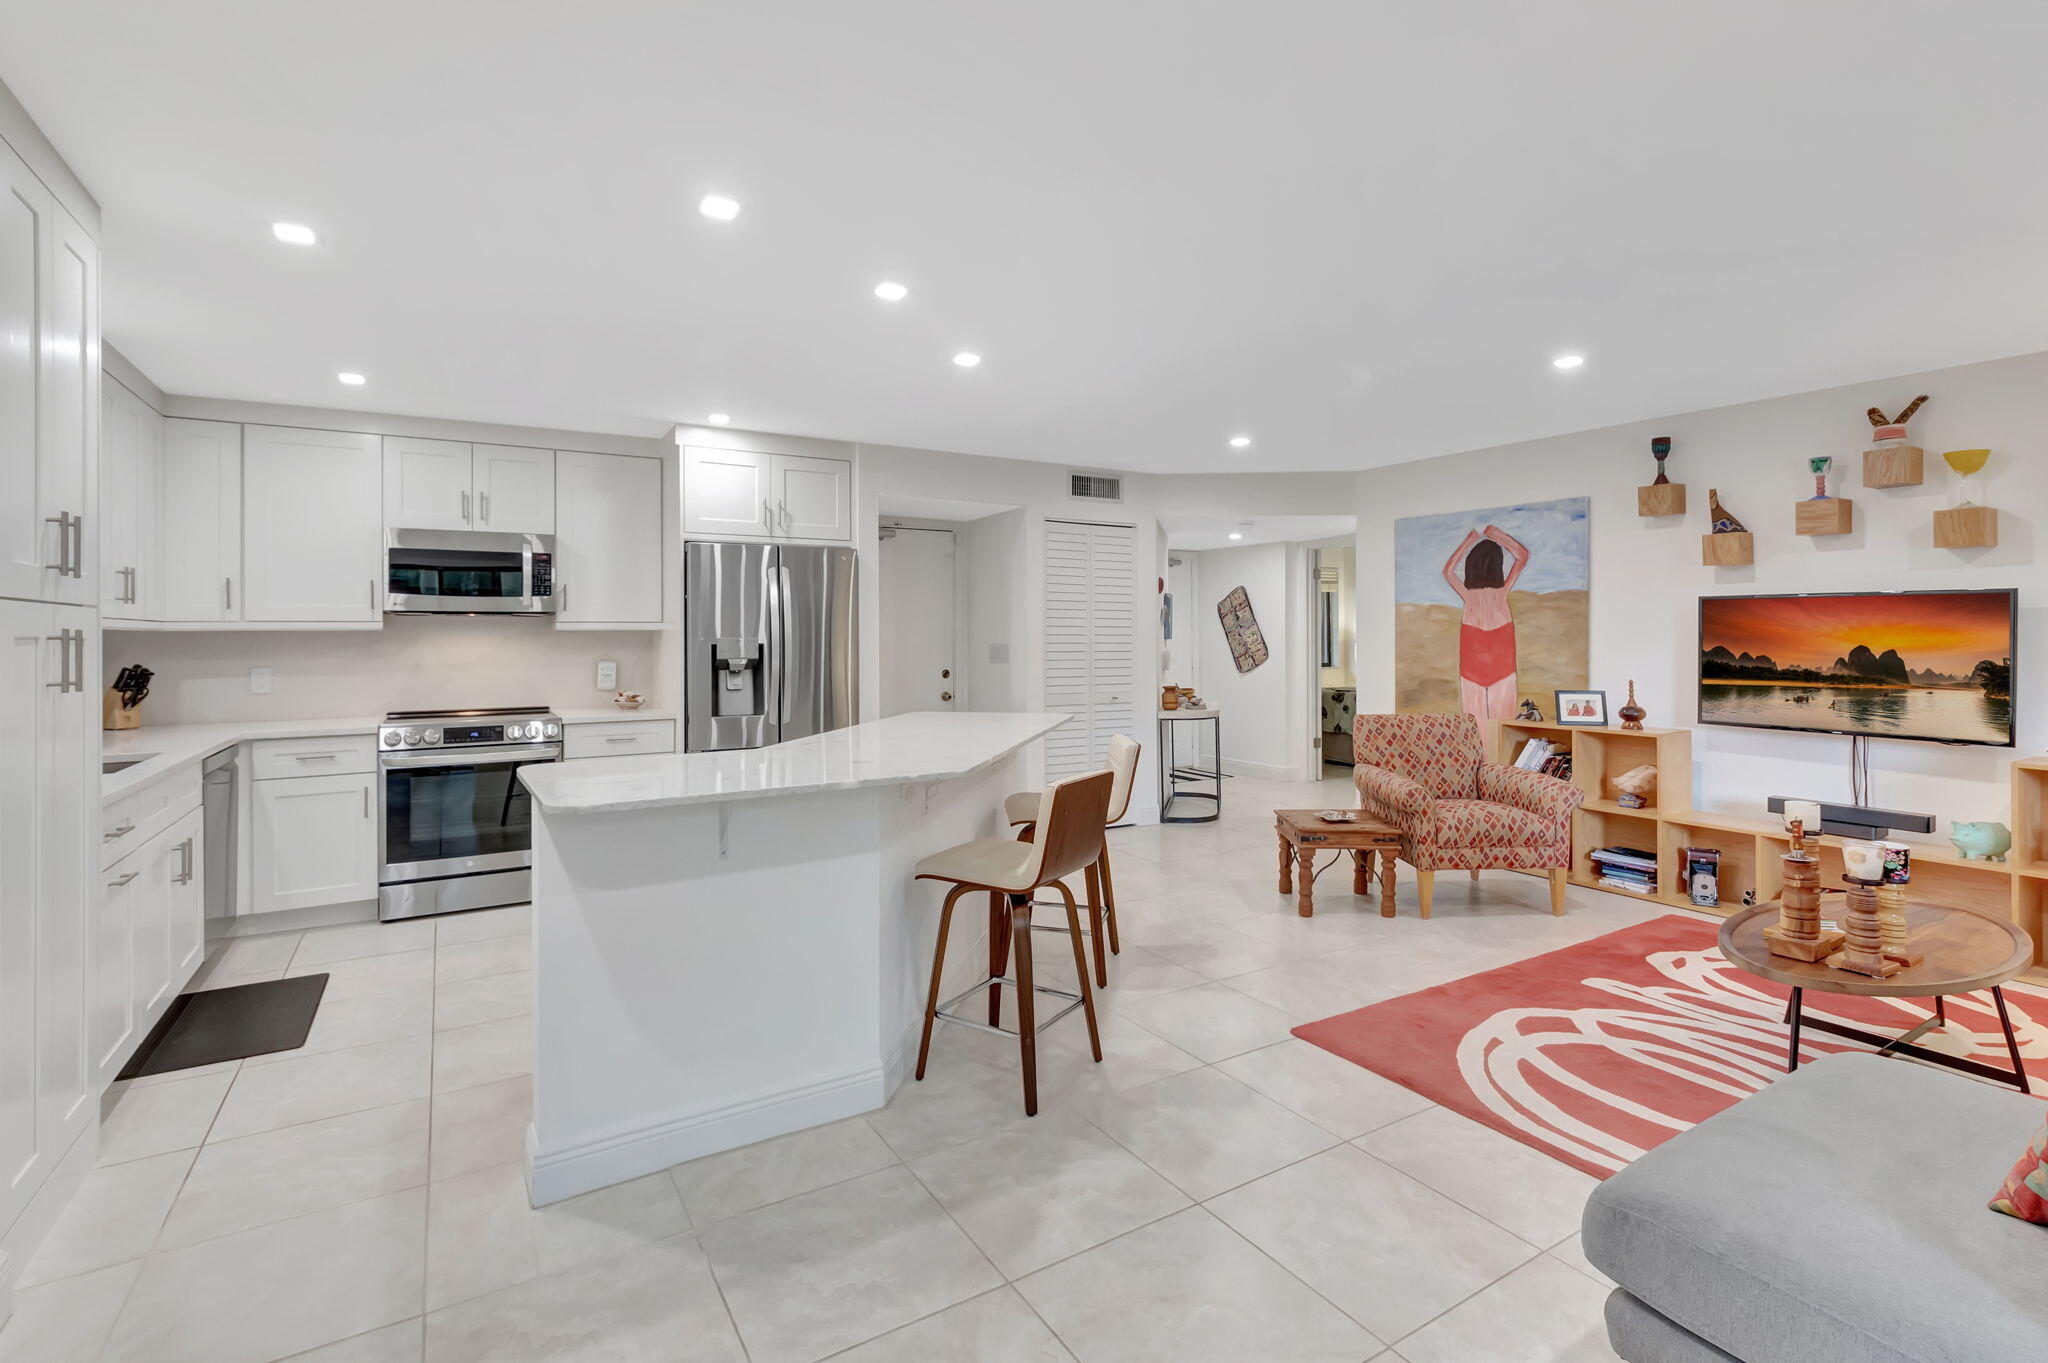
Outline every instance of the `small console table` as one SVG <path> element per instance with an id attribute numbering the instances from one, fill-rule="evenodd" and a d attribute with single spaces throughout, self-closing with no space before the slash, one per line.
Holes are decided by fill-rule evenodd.
<path id="1" fill-rule="evenodd" d="M 1190 823 L 1215 821 L 1220 817 L 1221 781 L 1227 777 L 1220 770 L 1220 709 L 1201 709 L 1158 710 L 1160 803 L 1160 823 Z M 1178 725 L 1205 722 L 1211 725 L 1212 751 L 1218 769 L 1212 770 L 1180 763 L 1175 744 Z M 1175 815 L 1171 811 L 1175 799 L 1208 801 L 1211 809 L 1205 813 Z M 1210 785 L 1210 789 L 1184 789 L 1189 783 Z"/>

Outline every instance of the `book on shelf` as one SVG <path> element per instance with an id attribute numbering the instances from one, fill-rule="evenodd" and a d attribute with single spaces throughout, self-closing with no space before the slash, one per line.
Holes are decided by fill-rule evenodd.
<path id="1" fill-rule="evenodd" d="M 1556 745 L 1548 740 L 1537 738 L 1530 738 L 1524 745 L 1516 757 L 1514 764 L 1517 768 L 1527 770 L 1539 770 L 1543 764 L 1556 750 Z"/>
<path id="2" fill-rule="evenodd" d="M 1616 846 L 1592 849 L 1588 854 L 1592 859 L 1654 872 L 1657 866 L 1655 854 L 1645 850 Z"/>
<path id="3" fill-rule="evenodd" d="M 1596 883 L 1602 887 L 1647 896 L 1655 893 L 1654 882 L 1627 881 L 1608 876 L 1602 876 Z"/>

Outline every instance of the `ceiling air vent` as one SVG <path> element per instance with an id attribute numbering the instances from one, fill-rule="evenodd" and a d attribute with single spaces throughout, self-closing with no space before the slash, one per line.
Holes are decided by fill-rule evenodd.
<path id="1" fill-rule="evenodd" d="M 1121 501 L 1121 478 L 1107 475 L 1079 473 L 1070 473 L 1070 496 L 1074 498 L 1117 502 Z"/>

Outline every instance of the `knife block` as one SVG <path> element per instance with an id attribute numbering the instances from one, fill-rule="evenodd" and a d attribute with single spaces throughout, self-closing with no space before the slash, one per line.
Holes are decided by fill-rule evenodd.
<path id="1" fill-rule="evenodd" d="M 121 694 L 110 687 L 105 693 L 103 703 L 103 730 L 113 731 L 140 729 L 139 709 L 123 708 Z"/>

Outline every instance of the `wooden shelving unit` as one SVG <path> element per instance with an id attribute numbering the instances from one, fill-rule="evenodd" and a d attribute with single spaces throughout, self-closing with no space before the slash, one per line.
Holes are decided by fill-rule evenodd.
<path id="1" fill-rule="evenodd" d="M 1525 721 L 1499 721 L 1493 729 L 1492 759 L 1508 763 L 1527 739 L 1538 736 L 1568 747 L 1573 755 L 1573 783 L 1588 795 L 1574 821 L 1571 884 L 1678 908 L 1700 909 L 1683 890 L 1684 847 L 1711 847 L 1720 850 L 1720 902 L 1709 911 L 1727 915 L 1740 910 L 1749 891 L 1759 903 L 1779 897 L 1782 858 L 1791 842 L 1778 819 L 1692 810 L 1691 733 L 1684 729 L 1583 728 Z M 1932 901 L 2006 915 L 2034 939 L 2037 963 L 2027 978 L 2048 983 L 2048 756 L 2016 760 L 2011 768 L 2013 846 L 2006 862 L 1971 861 L 1948 847 L 1915 843 L 1912 852 L 1912 893 Z M 1595 848 L 1619 843 L 1656 852 L 1658 892 L 1643 895 L 1601 886 L 1588 855 Z M 1644 809 L 1625 809 L 1614 800 L 1609 778 L 1645 762 L 1654 762 L 1660 771 L 1656 796 Z M 1841 885 L 1841 837 L 1819 837 L 1823 886 Z"/>

